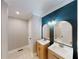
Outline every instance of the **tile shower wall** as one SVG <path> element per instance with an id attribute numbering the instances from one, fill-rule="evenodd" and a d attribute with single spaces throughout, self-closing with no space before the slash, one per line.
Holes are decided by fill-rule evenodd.
<path id="1" fill-rule="evenodd" d="M 28 45 L 28 21 L 20 19 L 9 17 L 8 28 L 9 31 L 8 32 L 9 36 L 8 34 L 8 49 L 9 51 L 14 49 L 22 47 Z"/>

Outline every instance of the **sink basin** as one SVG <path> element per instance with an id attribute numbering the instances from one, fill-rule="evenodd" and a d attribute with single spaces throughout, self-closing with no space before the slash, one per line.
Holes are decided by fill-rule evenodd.
<path id="1" fill-rule="evenodd" d="M 73 59 L 73 48 L 65 46 L 64 47 L 60 47 L 58 43 L 56 43 L 52 44 L 52 45 L 48 47 L 48 49 L 54 52 L 65 59 Z"/>
<path id="2" fill-rule="evenodd" d="M 42 39 L 38 40 L 37 41 L 37 42 L 43 45 L 45 45 L 49 43 L 51 41 L 47 40 Z"/>
<path id="3" fill-rule="evenodd" d="M 72 47 L 72 44 L 69 44 L 60 40 L 59 39 L 58 37 L 56 40 L 55 38 L 55 42 L 59 42 Z M 60 37 L 60 39 L 61 39 L 61 38 Z"/>

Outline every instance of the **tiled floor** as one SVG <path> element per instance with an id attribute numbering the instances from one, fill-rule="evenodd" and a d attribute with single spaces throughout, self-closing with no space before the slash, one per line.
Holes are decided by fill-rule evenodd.
<path id="1" fill-rule="evenodd" d="M 32 54 L 32 52 L 30 48 L 25 48 L 23 51 L 19 52 L 15 52 L 8 55 L 8 59 L 38 59 L 38 57 Z"/>

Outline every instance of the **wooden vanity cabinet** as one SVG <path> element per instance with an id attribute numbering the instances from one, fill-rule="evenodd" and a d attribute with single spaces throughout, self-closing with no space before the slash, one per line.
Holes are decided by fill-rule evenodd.
<path id="1" fill-rule="evenodd" d="M 48 49 L 48 59 L 64 59 L 64 58 L 58 55 L 52 51 Z"/>
<path id="2" fill-rule="evenodd" d="M 37 42 L 37 54 L 39 58 L 40 59 L 48 59 L 48 49 L 49 43 L 45 45 L 43 45 Z"/>

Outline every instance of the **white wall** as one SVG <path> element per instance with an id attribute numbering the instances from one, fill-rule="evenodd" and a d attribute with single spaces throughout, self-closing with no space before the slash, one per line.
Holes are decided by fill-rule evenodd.
<path id="1" fill-rule="evenodd" d="M 36 49 L 36 41 L 39 39 L 41 39 L 41 22 L 42 18 L 38 16 L 33 15 L 31 19 L 29 21 L 29 38 L 32 38 L 30 39 L 32 40 L 29 39 L 30 42 L 33 46 L 33 50 L 35 53 Z"/>
<path id="2" fill-rule="evenodd" d="M 32 25 L 31 27 L 32 31 L 32 39 L 35 41 L 33 41 L 35 44 L 36 40 L 41 39 L 41 17 L 37 16 L 34 15 L 31 20 L 32 20 L 31 24 L 32 22 L 31 26 Z"/>
<path id="3" fill-rule="evenodd" d="M 9 36 L 8 42 L 8 46 L 9 48 L 8 49 L 9 51 L 14 49 L 22 47 L 26 45 L 28 45 L 28 21 L 27 21 L 20 19 L 9 17 L 9 20 L 8 27 L 9 25 L 8 30 L 9 30 L 8 33 L 9 31 L 8 36 L 9 34 L 8 38 Z"/>
<path id="4" fill-rule="evenodd" d="M 8 38 L 7 33 L 8 35 L 7 30 L 8 18 L 8 7 L 7 9 L 8 5 L 2 0 L 1 3 L 2 8 L 1 9 L 1 18 L 2 16 L 1 21 L 1 56 L 2 58 L 0 59 L 9 59 L 7 58 L 8 52 L 8 45 L 7 41 L 8 43 Z"/>

